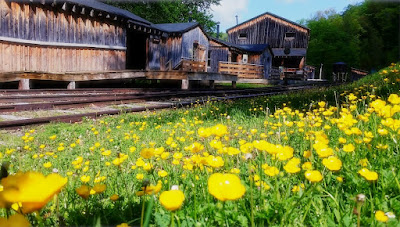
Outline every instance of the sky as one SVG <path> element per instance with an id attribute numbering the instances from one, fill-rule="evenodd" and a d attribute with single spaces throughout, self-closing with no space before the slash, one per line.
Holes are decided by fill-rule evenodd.
<path id="1" fill-rule="evenodd" d="M 214 20 L 220 22 L 221 32 L 225 32 L 229 28 L 236 25 L 236 20 L 235 16 L 238 15 L 239 24 L 249 19 L 267 12 L 273 13 L 279 16 L 283 17 L 292 21 L 297 22 L 303 19 L 310 19 L 318 11 L 323 11 L 329 9 L 333 9 L 337 12 L 343 12 L 346 7 L 350 4 L 356 4 L 361 2 L 364 0 L 221 0 L 220 5 L 218 6 L 213 6 L 212 9 Z"/>

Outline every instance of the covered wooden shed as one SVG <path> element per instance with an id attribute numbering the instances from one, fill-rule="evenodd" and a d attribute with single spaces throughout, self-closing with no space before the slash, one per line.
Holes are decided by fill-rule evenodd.
<path id="1" fill-rule="evenodd" d="M 277 67 L 283 67 L 288 72 L 295 73 L 298 71 L 302 71 L 305 64 L 309 38 L 310 33 L 310 29 L 304 26 L 284 18 L 268 12 L 262 14 L 233 27 L 227 30 L 228 36 L 228 40 L 230 43 L 243 45 L 246 44 L 269 44 L 274 54 L 274 58 L 272 62 L 272 66 Z"/>
<path id="2" fill-rule="evenodd" d="M 187 71 L 201 71 L 205 72 L 207 68 L 207 63 L 209 43 L 209 38 L 200 25 L 196 22 L 190 22 L 186 23 L 162 24 L 155 24 L 154 27 L 169 34 L 165 37 L 152 35 L 149 42 L 149 69 L 154 70 L 170 70 L 175 69 Z"/>
<path id="3" fill-rule="evenodd" d="M 16 1 L 0 0 L 0 72 L 30 71 L 53 72 L 75 72 L 120 70 L 128 68 L 137 69 L 144 69 L 146 65 L 146 44 L 150 35 L 162 35 L 162 31 L 153 27 L 151 23 L 127 11 L 93 0 L 41 1 L 34 0 L 28 1 Z"/>
<path id="4" fill-rule="evenodd" d="M 209 72 L 218 72 L 238 75 L 239 79 L 268 79 L 269 77 L 273 57 L 273 53 L 268 44 L 250 44 L 246 45 L 238 44 L 234 44 L 214 38 L 210 41 L 209 54 Z"/>

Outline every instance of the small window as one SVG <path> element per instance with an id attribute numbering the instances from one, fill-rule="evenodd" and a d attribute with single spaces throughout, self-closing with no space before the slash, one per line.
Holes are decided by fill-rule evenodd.
<path id="1" fill-rule="evenodd" d="M 293 32 L 286 32 L 285 37 L 285 39 L 294 39 L 295 37 L 295 33 Z"/>
<path id="2" fill-rule="evenodd" d="M 239 35 L 239 39 L 247 39 L 247 34 L 245 33 L 240 33 Z"/>

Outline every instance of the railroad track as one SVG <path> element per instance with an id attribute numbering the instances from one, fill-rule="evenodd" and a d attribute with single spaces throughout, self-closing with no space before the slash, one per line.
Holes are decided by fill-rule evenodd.
<path id="1" fill-rule="evenodd" d="M 19 91 L 17 90 L 0 90 L 0 113 L 12 113 L 24 111 L 60 109 L 81 108 L 90 105 L 102 106 L 109 105 L 144 102 L 157 100 L 162 102 L 171 101 L 171 98 L 182 98 L 187 99 L 188 97 L 201 98 L 204 100 L 209 100 L 205 97 L 213 97 L 214 101 L 230 100 L 272 95 L 294 91 L 308 89 L 316 85 L 312 85 L 298 86 L 284 86 L 250 89 L 209 90 L 195 90 L 191 91 L 150 89 L 89 89 L 67 90 L 60 89 Z M 199 103 L 198 99 L 175 101 L 167 103 L 160 103 L 150 104 L 146 106 L 137 106 L 121 110 L 117 109 L 91 112 L 85 113 L 46 117 L 33 118 L 17 120 L 0 121 L 0 129 L 12 129 L 32 125 L 46 124 L 52 122 L 67 122 L 71 123 L 81 121 L 83 117 L 92 118 L 96 118 L 105 115 L 111 115 L 134 112 L 140 112 L 148 110 L 152 110 L 172 108 L 179 108 Z M 316 86 L 326 86 L 329 84 L 320 84 Z"/>

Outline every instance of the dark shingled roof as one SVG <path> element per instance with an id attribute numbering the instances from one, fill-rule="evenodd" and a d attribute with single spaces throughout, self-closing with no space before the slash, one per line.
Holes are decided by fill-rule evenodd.
<path id="1" fill-rule="evenodd" d="M 196 22 L 189 22 L 187 23 L 173 23 L 159 24 L 155 24 L 154 27 L 161 30 L 172 33 L 175 32 L 179 33 L 183 33 L 192 29 L 198 26 L 200 24 Z"/>
<path id="2" fill-rule="evenodd" d="M 279 16 L 275 14 L 268 12 L 266 12 L 262 14 L 252 18 L 246 21 L 239 24 L 228 29 L 226 30 L 228 31 L 242 25 L 251 21 L 258 18 L 266 15 L 270 15 L 270 16 L 278 18 L 292 24 L 296 25 L 305 29 L 310 30 L 310 29 L 303 25 L 301 25 L 297 23 L 287 19 Z"/>
<path id="3" fill-rule="evenodd" d="M 67 3 L 76 5 L 87 8 L 92 9 L 113 15 L 122 17 L 132 21 L 133 22 L 146 26 L 150 27 L 154 24 L 126 10 L 115 7 L 96 0 L 44 0 L 44 4 L 51 4 L 56 3 L 60 5 Z M 27 3 L 28 2 L 37 3 L 42 4 L 43 0 L 10 0 L 13 2 Z"/>
<path id="4" fill-rule="evenodd" d="M 268 47 L 272 53 L 272 51 L 269 45 L 267 44 L 250 44 L 242 45 L 230 43 L 219 39 L 213 38 L 211 39 L 216 42 L 226 46 L 230 48 L 233 48 L 246 52 L 260 53 L 264 52 Z"/>
<path id="5" fill-rule="evenodd" d="M 60 2 L 67 2 L 79 5 L 84 6 L 97 10 L 102 11 L 119 16 L 141 23 L 145 25 L 151 26 L 153 24 L 152 23 L 130 12 L 126 10 L 115 7 L 95 0 L 65 0 Z"/>

